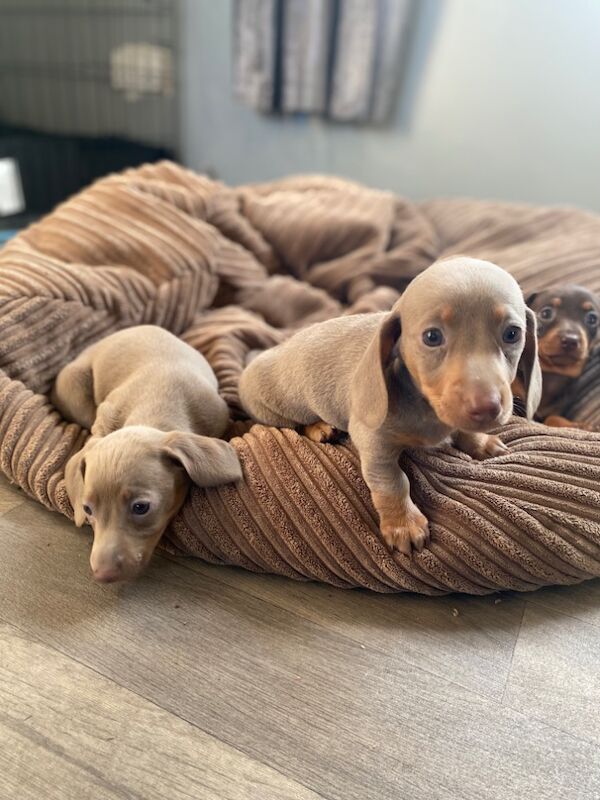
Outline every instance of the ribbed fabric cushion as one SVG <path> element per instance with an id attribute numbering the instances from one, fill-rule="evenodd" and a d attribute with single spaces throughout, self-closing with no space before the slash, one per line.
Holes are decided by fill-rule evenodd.
<path id="1" fill-rule="evenodd" d="M 380 540 L 376 518 L 352 445 L 317 445 L 293 432 L 244 423 L 236 386 L 248 354 L 279 342 L 298 327 L 337 315 L 389 308 L 410 279 L 438 257 L 458 252 L 490 259 L 511 271 L 527 290 L 572 280 L 600 290 L 600 217 L 586 212 L 462 200 L 437 200 L 419 204 L 335 178 L 302 176 L 261 185 L 230 188 L 166 162 L 104 178 L 10 241 L 0 252 L 0 469 L 46 507 L 72 515 L 62 479 L 65 463 L 88 433 L 62 420 L 45 397 L 58 370 L 88 344 L 117 329 L 146 322 L 164 326 L 203 352 L 212 364 L 236 422 L 232 441 L 244 466 L 244 482 L 205 491 L 194 486 L 163 542 L 170 551 L 298 579 L 314 579 L 345 587 L 361 586 L 384 592 L 407 590 L 431 594 L 458 591 L 480 594 L 501 589 L 531 590 L 543 584 L 577 582 L 600 574 L 600 435 L 515 421 L 500 432 L 511 453 L 481 464 L 450 448 L 408 452 L 403 460 L 416 500 L 432 522 L 432 545 L 413 558 L 389 554 Z M 600 359 L 594 356 L 574 395 L 571 411 L 579 418 L 600 424 Z"/>

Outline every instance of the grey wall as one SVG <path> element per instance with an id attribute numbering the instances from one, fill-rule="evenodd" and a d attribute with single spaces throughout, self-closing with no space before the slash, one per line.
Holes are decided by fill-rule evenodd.
<path id="1" fill-rule="evenodd" d="M 596 0 L 418 0 L 419 11 L 400 108 L 392 126 L 381 129 L 335 125 L 317 119 L 265 117 L 245 108 L 231 94 L 231 0 L 183 0 L 183 153 L 188 165 L 201 170 L 211 169 L 228 182 L 262 180 L 302 170 L 337 173 L 417 198 L 439 195 L 466 195 L 555 204 L 574 204 L 600 210 L 600 2 Z"/>

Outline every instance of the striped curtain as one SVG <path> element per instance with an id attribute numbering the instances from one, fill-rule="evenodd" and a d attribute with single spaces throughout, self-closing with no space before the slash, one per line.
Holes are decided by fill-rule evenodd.
<path id="1" fill-rule="evenodd" d="M 356 122 L 385 122 L 393 111 L 401 74 L 402 61 L 407 42 L 407 34 L 413 10 L 413 0 L 234 0 L 234 79 L 236 95 L 246 104 L 258 111 L 271 112 L 320 114 L 339 121 Z"/>

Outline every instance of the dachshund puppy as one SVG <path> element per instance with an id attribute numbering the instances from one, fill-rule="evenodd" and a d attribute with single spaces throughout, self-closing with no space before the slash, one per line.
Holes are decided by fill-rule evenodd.
<path id="1" fill-rule="evenodd" d="M 576 378 L 580 376 L 588 360 L 591 348 L 597 336 L 600 317 L 600 301 L 593 293 L 583 287 L 575 285 L 564 286 L 535 293 L 528 297 L 527 304 L 537 315 L 539 357 L 543 379 L 543 389 L 538 418 L 546 424 L 557 427 L 571 427 L 590 430 L 589 425 L 568 420 L 562 414 L 568 396 L 568 392 Z"/>
<path id="2" fill-rule="evenodd" d="M 511 384 L 520 365 L 529 417 L 533 416 L 541 395 L 541 376 L 537 359 L 535 315 L 526 306 L 518 284 L 506 271 L 491 263 L 463 256 L 438 261 L 413 280 L 390 313 L 373 313 L 333 319 L 302 330 L 283 343 L 259 355 L 244 369 L 238 393 L 247 412 L 260 422 L 281 427 L 308 426 L 304 433 L 318 441 L 338 430 L 349 432 L 361 458 L 362 471 L 379 516 L 382 536 L 389 547 L 409 555 L 413 547 L 421 551 L 429 536 L 427 520 L 411 499 L 408 479 L 399 466 L 399 454 L 406 448 L 436 446 L 451 436 L 458 447 L 478 460 L 503 454 L 508 450 L 498 437 L 486 432 L 506 422 L 512 411 Z"/>
<path id="3" fill-rule="evenodd" d="M 86 349 L 58 374 L 51 400 L 66 418 L 92 431 L 85 447 L 70 459 L 65 470 L 66 486 L 77 527 L 88 521 L 95 532 L 90 562 L 95 580 L 105 583 L 135 578 L 147 564 L 166 527 L 184 501 L 190 482 L 206 487 L 239 480 L 242 468 L 232 445 L 214 438 L 223 435 L 229 420 L 227 404 L 217 394 L 217 380 L 209 364 L 201 354 L 160 327 L 145 325 L 118 331 Z"/>

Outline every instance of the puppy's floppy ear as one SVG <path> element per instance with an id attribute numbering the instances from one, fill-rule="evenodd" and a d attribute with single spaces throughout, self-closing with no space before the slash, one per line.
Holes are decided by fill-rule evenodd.
<path id="1" fill-rule="evenodd" d="M 86 521 L 86 515 L 83 510 L 85 484 L 86 456 L 97 441 L 94 437 L 90 437 L 82 449 L 73 455 L 67 463 L 65 470 L 65 483 L 68 496 L 74 512 L 74 522 L 77 527 L 81 527 Z"/>
<path id="2" fill-rule="evenodd" d="M 597 294 L 593 293 L 592 296 L 593 305 L 593 309 L 600 317 L 600 298 Z M 590 340 L 594 346 L 594 350 L 596 350 L 598 346 L 598 338 L 599 328 L 596 328 L 591 335 Z"/>
<path id="3" fill-rule="evenodd" d="M 182 466 L 192 481 L 200 487 L 210 487 L 239 480 L 242 476 L 241 466 L 236 452 L 232 445 L 221 440 L 191 433 L 186 433 L 175 431 L 165 435 L 164 449 L 165 455 L 175 461 Z"/>
<path id="4" fill-rule="evenodd" d="M 528 307 L 531 307 L 533 303 L 537 297 L 539 293 L 540 292 L 532 292 L 534 293 L 530 293 L 526 298 L 525 296 L 525 302 Z"/>
<path id="5" fill-rule="evenodd" d="M 394 347 L 401 336 L 401 323 L 399 314 L 397 310 L 392 310 L 384 319 L 359 362 L 352 379 L 351 394 L 351 400 L 352 412 L 371 429 L 378 429 L 384 422 L 388 412 L 388 394 L 385 376 L 385 369 L 390 364 Z"/>
<path id="6" fill-rule="evenodd" d="M 542 392 L 542 373 L 538 359 L 537 336 L 537 326 L 535 314 L 530 309 L 526 307 L 526 330 L 525 345 L 519 363 L 517 373 L 521 379 L 526 393 L 525 403 L 527 419 L 533 418 L 541 400 Z"/>

